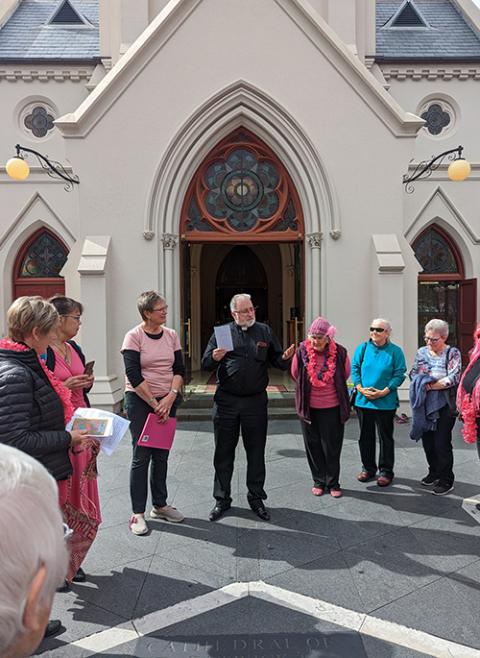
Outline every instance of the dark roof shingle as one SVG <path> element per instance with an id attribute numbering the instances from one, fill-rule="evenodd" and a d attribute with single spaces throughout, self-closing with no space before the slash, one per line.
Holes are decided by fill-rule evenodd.
<path id="1" fill-rule="evenodd" d="M 480 35 L 457 10 L 449 0 L 412 0 L 415 6 L 426 21 L 429 27 L 396 28 L 384 27 L 396 12 L 402 4 L 403 0 L 377 0 L 376 7 L 376 60 L 390 60 L 394 61 L 403 60 L 480 60 Z"/>
<path id="2" fill-rule="evenodd" d="M 17 9 L 4 26 L 0 30 L 0 60 L 5 61 L 35 60 L 74 61 L 91 61 L 99 58 L 99 17 L 98 0 L 70 0 L 72 4 L 80 14 L 84 16 L 90 24 L 86 26 L 77 26 L 47 25 L 48 21 L 59 4 L 59 0 L 23 0 Z"/>

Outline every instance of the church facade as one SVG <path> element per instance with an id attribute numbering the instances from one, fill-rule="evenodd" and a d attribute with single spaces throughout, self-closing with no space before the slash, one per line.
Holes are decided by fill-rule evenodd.
<path id="1" fill-rule="evenodd" d="M 0 300 L 0 326 L 11 301 L 18 295 L 63 292 L 82 301 L 85 307 L 81 341 L 90 358 L 97 360 L 93 404 L 116 408 L 124 392 L 120 350 L 123 333 L 137 322 L 136 299 L 140 291 L 155 288 L 166 294 L 170 325 L 181 334 L 190 372 L 198 371 L 201 354 L 214 324 L 228 320 L 228 300 L 235 291 L 251 292 L 260 319 L 270 323 L 285 345 L 301 337 L 312 318 L 322 313 L 338 328 L 338 339 L 351 350 L 367 337 L 372 317 L 389 317 L 393 327 L 392 340 L 403 347 L 411 364 L 428 318 L 441 317 L 449 321 L 451 340 L 467 354 L 477 316 L 480 267 L 480 136 L 477 128 L 480 91 L 480 12 L 472 0 L 102 0 L 3 0 L 0 4 L 0 140 L 3 162 L 11 157 L 16 143 L 51 157 L 79 176 L 80 183 L 68 191 L 29 156 L 31 174 L 24 182 L 12 181 L 0 165 L 0 266 L 4 283 Z M 470 177 L 461 183 L 448 180 L 448 159 L 410 190 L 401 181 L 423 160 L 461 145 L 473 168 Z"/>

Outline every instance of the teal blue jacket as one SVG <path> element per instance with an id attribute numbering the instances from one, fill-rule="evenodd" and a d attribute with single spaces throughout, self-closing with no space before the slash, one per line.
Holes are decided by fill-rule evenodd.
<path id="1" fill-rule="evenodd" d="M 397 390 L 404 380 L 406 375 L 406 362 L 402 349 L 389 341 L 382 347 L 376 347 L 370 339 L 367 344 L 363 343 L 356 348 L 351 366 L 351 378 L 355 387 L 360 383 L 363 388 L 372 387 L 382 390 L 387 387 L 391 390 L 386 396 L 373 400 L 369 400 L 358 391 L 356 396 L 355 406 L 363 408 L 381 410 L 395 410 L 399 405 Z"/>

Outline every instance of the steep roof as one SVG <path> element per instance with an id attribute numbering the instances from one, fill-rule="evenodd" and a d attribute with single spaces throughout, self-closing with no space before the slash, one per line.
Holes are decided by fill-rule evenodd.
<path id="1" fill-rule="evenodd" d="M 393 61 L 404 60 L 409 61 L 422 60 L 465 61 L 480 60 L 480 34 L 471 25 L 450 0 L 413 0 L 409 2 L 404 0 L 376 0 L 376 60 L 381 61 Z M 408 20 L 397 20 L 403 14 Z M 416 21 L 415 14 L 421 19 Z"/>
<path id="2" fill-rule="evenodd" d="M 91 61 L 99 58 L 99 19 L 98 0 L 27 0 L 23 0 L 17 9 L 0 31 L 0 61 L 32 61 L 39 60 L 62 61 Z M 81 22 L 71 20 L 67 23 L 50 22 L 60 10 L 60 16 L 72 15 L 69 6 L 85 21 Z"/>

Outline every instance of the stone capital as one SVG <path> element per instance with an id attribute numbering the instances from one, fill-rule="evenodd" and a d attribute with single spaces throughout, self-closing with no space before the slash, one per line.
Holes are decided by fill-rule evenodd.
<path id="1" fill-rule="evenodd" d="M 143 236 L 145 240 L 150 241 L 154 238 L 155 234 L 155 232 L 154 231 L 146 230 L 143 232 Z"/>
<path id="2" fill-rule="evenodd" d="M 309 245 L 311 249 L 319 249 L 321 248 L 321 244 L 323 237 L 323 233 L 321 232 L 316 232 L 318 233 L 314 233 L 307 235 L 307 240 Z"/>
<path id="3" fill-rule="evenodd" d="M 163 234 L 162 238 L 161 238 L 163 245 L 164 250 L 174 250 L 178 243 L 178 236 L 173 234 Z"/>

